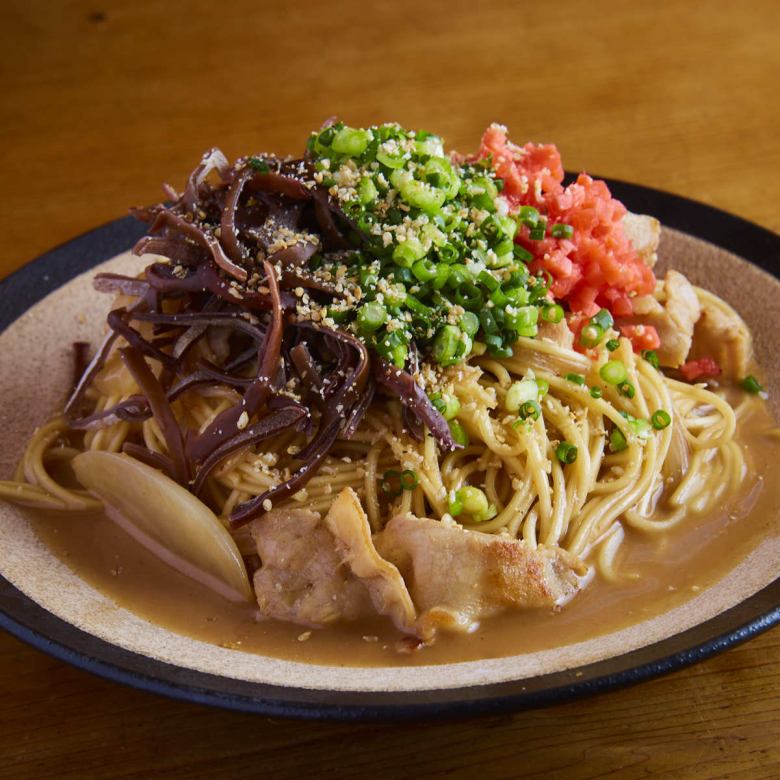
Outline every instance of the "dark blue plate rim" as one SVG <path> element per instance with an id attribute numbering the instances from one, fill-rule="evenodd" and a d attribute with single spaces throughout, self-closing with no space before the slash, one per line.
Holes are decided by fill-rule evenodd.
<path id="1" fill-rule="evenodd" d="M 595 663 L 529 679 L 449 689 L 400 692 L 330 691 L 252 683 L 178 667 L 124 649 L 89 634 L 48 612 L 0 576 L 0 626 L 20 639 L 58 659 L 115 682 L 184 701 L 277 717 L 353 720 L 394 720 L 507 712 L 549 705 L 637 683 L 696 663 L 755 636 L 780 622 L 780 578 L 734 607 L 701 624 L 659 642 Z M 613 194 L 634 212 L 653 214 L 665 225 L 697 237 L 739 255 L 780 279 L 780 236 L 760 226 L 710 206 L 677 195 L 621 181 L 607 180 Z M 127 216 L 82 235 L 48 252 L 0 282 L 0 331 L 5 330 L 30 307 L 69 280 L 130 247 L 144 232 L 144 226 Z"/>

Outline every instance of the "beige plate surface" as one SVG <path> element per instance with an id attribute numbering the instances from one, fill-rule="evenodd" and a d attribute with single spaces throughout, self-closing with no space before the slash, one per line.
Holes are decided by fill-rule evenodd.
<path id="1" fill-rule="evenodd" d="M 0 573 L 26 595 L 57 616 L 87 632 L 121 647 L 165 662 L 217 675 L 283 686 L 352 691 L 402 691 L 451 688 L 522 679 L 603 660 L 659 641 L 706 621 L 760 590 L 777 576 L 780 542 L 777 536 L 764 540 L 750 556 L 718 583 L 676 609 L 626 629 L 577 644 L 521 656 L 440 666 L 376 669 L 306 665 L 227 649 L 182 636 L 150 623 L 119 606 L 79 578 L 41 543 L 19 509 L 0 503 Z M 90 280 L 96 271 L 134 272 L 144 264 L 125 253 L 68 283 L 29 310 L 0 336 L 2 367 L 0 374 L 0 478 L 8 478 L 31 432 L 54 412 L 70 379 L 70 344 L 77 340 L 98 341 L 109 299 L 92 291 Z M 770 338 L 776 331 L 780 283 L 763 271 L 712 245 L 671 230 L 665 230 L 661 250 L 662 262 L 681 270 L 695 282 L 724 297 L 742 313 L 755 336 L 758 358 L 772 387 L 780 387 L 780 340 Z M 773 414 L 780 418 L 775 400 Z"/>

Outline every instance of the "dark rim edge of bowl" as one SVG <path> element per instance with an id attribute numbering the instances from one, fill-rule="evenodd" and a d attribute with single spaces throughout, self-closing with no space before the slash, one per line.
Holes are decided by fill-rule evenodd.
<path id="1" fill-rule="evenodd" d="M 736 606 L 697 626 L 648 646 L 582 667 L 521 680 L 460 688 L 405 692 L 327 691 L 252 683 L 185 669 L 126 650 L 87 633 L 51 614 L 0 576 L 0 626 L 32 646 L 70 664 L 110 680 L 184 701 L 273 716 L 351 720 L 380 720 L 471 715 L 512 711 L 553 704 L 629 685 L 688 666 L 753 637 L 780 622 L 780 578 Z M 678 195 L 620 181 L 606 180 L 613 194 L 635 212 L 653 214 L 663 225 L 705 240 L 740 256 L 779 278 L 780 236 L 745 219 Z M 0 295 L 11 304 L 0 311 L 0 331 L 4 330 L 31 306 L 71 279 L 132 246 L 146 229 L 132 217 L 120 218 L 54 248 L 0 281 Z"/>

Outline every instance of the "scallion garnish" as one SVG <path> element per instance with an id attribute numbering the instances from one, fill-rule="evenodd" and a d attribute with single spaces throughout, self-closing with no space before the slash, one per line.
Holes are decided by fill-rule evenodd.
<path id="1" fill-rule="evenodd" d="M 461 424 L 456 420 L 450 420 L 448 423 L 454 441 L 458 444 L 465 447 L 469 444 L 469 436 Z"/>
<path id="2" fill-rule="evenodd" d="M 620 452 L 626 449 L 627 445 L 627 441 L 625 436 L 619 428 L 615 426 L 610 434 L 610 448 L 612 452 Z"/>
<path id="3" fill-rule="evenodd" d="M 568 239 L 572 237 L 574 233 L 574 228 L 570 225 L 559 223 L 557 223 L 552 225 L 550 232 L 551 232 L 552 237 L 562 239 Z"/>
<path id="4" fill-rule="evenodd" d="M 742 388 L 747 392 L 753 394 L 758 394 L 764 391 L 764 389 L 757 379 L 753 375 L 749 375 L 742 379 L 740 383 Z"/>
<path id="5" fill-rule="evenodd" d="M 254 170 L 260 173 L 270 173 L 270 168 L 265 160 L 257 157 L 250 157 L 248 161 L 248 165 Z"/>
<path id="6" fill-rule="evenodd" d="M 590 324 L 597 325 L 604 331 L 606 331 L 614 325 L 614 320 L 609 310 L 602 308 L 589 320 Z"/>
<path id="7" fill-rule="evenodd" d="M 598 345 L 604 337 L 604 330 L 597 324 L 590 324 L 583 327 L 580 336 L 580 343 L 587 348 L 592 348 Z"/>
<path id="8" fill-rule="evenodd" d="M 618 386 L 626 381 L 628 377 L 628 373 L 625 365 L 622 361 L 616 360 L 609 360 L 601 367 L 599 373 L 601 378 L 608 384 Z"/>
<path id="9" fill-rule="evenodd" d="M 562 441 L 557 445 L 555 453 L 559 461 L 564 464 L 571 464 L 575 462 L 578 454 L 578 450 L 576 446 L 566 441 Z"/>
<path id="10" fill-rule="evenodd" d="M 659 358 L 655 350 L 643 350 L 641 353 L 642 357 L 655 369 L 659 369 L 660 363 Z"/>
<path id="11" fill-rule="evenodd" d="M 660 430 L 665 429 L 671 422 L 671 416 L 665 410 L 659 409 L 652 414 L 651 421 L 653 428 Z"/>
<path id="12" fill-rule="evenodd" d="M 627 381 L 622 381 L 624 382 L 619 383 L 617 387 L 620 394 L 630 399 L 634 398 L 635 394 L 635 388 L 633 384 Z"/>
<path id="13" fill-rule="evenodd" d="M 541 309 L 541 317 L 543 321 L 555 324 L 561 322 L 564 316 L 564 310 L 560 305 L 556 304 L 545 306 Z"/>

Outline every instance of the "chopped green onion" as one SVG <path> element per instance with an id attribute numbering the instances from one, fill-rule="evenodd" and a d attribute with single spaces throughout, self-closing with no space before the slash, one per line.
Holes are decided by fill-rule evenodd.
<path id="1" fill-rule="evenodd" d="M 384 292 L 384 302 L 389 306 L 401 306 L 405 301 L 407 297 L 407 293 L 402 283 L 390 285 Z M 407 269 L 398 269 L 410 274 L 412 273 Z"/>
<path id="2" fill-rule="evenodd" d="M 606 347 L 609 352 L 613 352 L 619 348 L 620 344 L 617 339 L 609 339 L 606 343 Z"/>
<path id="3" fill-rule="evenodd" d="M 543 270 L 535 277 L 535 282 L 532 282 L 533 286 L 530 294 L 531 298 L 534 302 L 546 299 L 547 293 L 553 281 L 552 275 L 547 270 Z"/>
<path id="4" fill-rule="evenodd" d="M 449 264 L 456 262 L 460 257 L 460 253 L 457 247 L 451 243 L 445 243 L 438 247 L 436 251 L 441 262 Z"/>
<path id="5" fill-rule="evenodd" d="M 459 359 L 467 357 L 471 354 L 474 344 L 473 339 L 467 334 L 463 332 L 457 349 L 456 356 Z"/>
<path id="6" fill-rule="evenodd" d="M 447 159 L 442 157 L 431 157 L 425 164 L 423 168 L 423 178 L 430 184 L 445 191 L 446 200 L 456 196 L 460 187 L 460 180 L 453 167 Z"/>
<path id="7" fill-rule="evenodd" d="M 513 353 L 512 347 L 506 344 L 502 336 L 493 334 L 495 335 L 486 335 L 484 339 L 488 354 L 497 358 L 505 358 L 512 357 Z"/>
<path id="8" fill-rule="evenodd" d="M 665 429 L 671 422 L 671 416 L 665 410 L 659 409 L 652 414 L 651 421 L 652 425 L 655 429 L 660 430 Z"/>
<path id="9" fill-rule="evenodd" d="M 530 227 L 534 227 L 539 220 L 540 215 L 537 209 L 531 206 L 522 206 L 519 211 L 518 216 L 519 220 L 527 226 Z"/>
<path id="10" fill-rule="evenodd" d="M 459 516 L 463 511 L 464 507 L 462 501 L 455 496 L 450 502 L 449 500 L 448 509 L 449 514 L 455 517 Z"/>
<path id="11" fill-rule="evenodd" d="M 556 456 L 561 463 L 566 464 L 572 464 L 577 460 L 578 451 L 576 446 L 566 441 L 562 441 L 556 448 Z"/>
<path id="12" fill-rule="evenodd" d="M 260 173 L 266 174 L 270 172 L 270 168 L 265 160 L 257 157 L 250 157 L 248 161 L 248 165 L 254 170 Z"/>
<path id="13" fill-rule="evenodd" d="M 597 324 L 590 324 L 583 327 L 580 336 L 580 343 L 587 348 L 592 348 L 598 345 L 603 338 L 604 334 L 602 327 Z"/>
<path id="14" fill-rule="evenodd" d="M 335 323 L 340 324 L 344 322 L 349 318 L 350 312 L 349 310 L 336 308 L 335 306 L 330 306 L 327 311 L 327 316 L 332 319 Z"/>
<path id="15" fill-rule="evenodd" d="M 462 331 L 472 337 L 476 335 L 479 329 L 480 324 L 477 315 L 470 311 L 466 311 L 460 316 L 459 325 Z"/>
<path id="16" fill-rule="evenodd" d="M 477 277 L 477 281 L 487 288 L 490 293 L 500 288 L 500 283 L 493 274 L 486 270 L 482 270 Z"/>
<path id="17" fill-rule="evenodd" d="M 477 286 L 469 282 L 465 282 L 460 285 L 456 289 L 453 296 L 457 304 L 468 310 L 474 310 L 480 308 L 484 300 L 482 292 Z"/>
<path id="18" fill-rule="evenodd" d="M 757 379 L 753 375 L 749 375 L 741 380 L 740 385 L 746 391 L 752 394 L 758 394 L 764 391 L 764 389 Z"/>
<path id="19" fill-rule="evenodd" d="M 425 256 L 425 251 L 422 245 L 417 239 L 411 238 L 407 238 L 406 240 L 397 244 L 393 250 L 392 257 L 393 261 L 398 265 L 405 268 L 411 268 L 415 262 Z"/>
<path id="20" fill-rule="evenodd" d="M 375 222 L 375 216 L 370 212 L 364 212 L 359 215 L 357 222 L 358 229 L 362 232 L 367 234 L 371 232 L 372 227 Z"/>
<path id="21" fill-rule="evenodd" d="M 439 212 L 444 202 L 446 196 L 444 191 L 422 182 L 412 179 L 402 184 L 400 188 L 400 193 L 403 199 L 410 205 L 420 209 L 428 214 L 435 214 Z"/>
<path id="22" fill-rule="evenodd" d="M 517 306 L 524 306 L 528 304 L 530 296 L 529 292 L 524 287 L 516 287 L 502 288 L 505 296 L 512 305 Z"/>
<path id="23" fill-rule="evenodd" d="M 478 488 L 471 486 L 466 486 L 456 491 L 455 498 L 462 503 L 463 511 L 470 515 L 475 521 L 479 522 L 486 518 L 489 510 L 489 503 L 487 497 L 483 491 Z"/>
<path id="24" fill-rule="evenodd" d="M 642 357 L 655 369 L 659 369 L 660 363 L 659 358 L 655 350 L 643 350 L 641 353 Z"/>
<path id="25" fill-rule="evenodd" d="M 403 490 L 410 491 L 415 489 L 419 483 L 419 478 L 416 472 L 410 469 L 406 469 L 400 473 L 400 483 Z"/>
<path id="26" fill-rule="evenodd" d="M 444 288 L 450 276 L 450 268 L 451 267 L 442 262 L 436 266 L 436 274 L 434 278 L 431 282 L 433 289 L 438 291 Z"/>
<path id="27" fill-rule="evenodd" d="M 525 379 L 521 381 L 514 382 L 507 391 L 504 402 L 506 409 L 510 412 L 514 412 L 518 410 L 528 401 L 536 401 L 539 396 L 539 388 L 535 380 Z"/>
<path id="28" fill-rule="evenodd" d="M 540 398 L 547 394 L 549 390 L 549 384 L 546 379 L 538 378 L 534 381 L 536 381 L 539 391 L 539 396 Z"/>
<path id="29" fill-rule="evenodd" d="M 575 373 L 568 373 L 565 377 L 566 380 L 575 384 L 580 385 L 585 385 L 585 376 Z"/>
<path id="30" fill-rule="evenodd" d="M 370 130 L 355 129 L 347 127 L 343 127 L 335 135 L 332 141 L 331 146 L 336 153 L 352 157 L 358 156 L 365 151 L 372 137 Z"/>
<path id="31" fill-rule="evenodd" d="M 574 228 L 570 225 L 560 223 L 552 224 L 551 231 L 551 235 L 555 238 L 563 238 L 568 239 L 572 237 L 574 233 Z"/>
<path id="32" fill-rule="evenodd" d="M 357 316 L 357 321 L 358 329 L 363 333 L 371 333 L 379 329 L 388 319 L 388 315 L 387 311 L 383 305 L 375 301 L 364 304 L 360 309 Z"/>
<path id="33" fill-rule="evenodd" d="M 482 328 L 485 334 L 497 334 L 499 329 L 497 325 L 494 317 L 490 310 L 486 308 L 479 311 L 479 317 Z"/>
<path id="34" fill-rule="evenodd" d="M 406 344 L 398 344 L 392 348 L 389 356 L 394 365 L 398 368 L 403 368 L 406 362 L 406 359 L 408 355 L 408 348 Z"/>
<path id="35" fill-rule="evenodd" d="M 447 421 L 454 419 L 462 407 L 459 401 L 454 395 L 444 393 L 430 398 L 433 405 L 442 415 Z"/>
<path id="36" fill-rule="evenodd" d="M 595 399 L 598 399 L 602 397 L 602 389 L 597 386 L 592 386 L 589 390 L 591 397 Z"/>
<path id="37" fill-rule="evenodd" d="M 381 148 L 377 150 L 376 157 L 377 161 L 389 168 L 397 170 L 402 169 L 405 165 L 405 161 L 402 153 L 400 154 L 390 154 L 384 151 Z"/>
<path id="38" fill-rule="evenodd" d="M 537 401 L 530 400 L 522 404 L 518 410 L 518 415 L 521 420 L 528 420 L 526 419 L 538 420 L 542 413 L 541 407 Z"/>
<path id="39" fill-rule="evenodd" d="M 602 308 L 589 320 L 590 324 L 598 325 L 600 327 L 605 331 L 614 325 L 614 321 L 612 316 L 608 309 Z"/>
<path id="40" fill-rule="evenodd" d="M 525 263 L 529 263 L 534 260 L 534 255 L 529 251 L 520 245 L 518 244 L 514 244 L 513 249 L 513 253 L 515 257 Z"/>
<path id="41" fill-rule="evenodd" d="M 408 347 L 403 334 L 399 331 L 395 331 L 386 334 L 381 340 L 376 342 L 375 349 L 380 356 L 390 360 L 399 368 L 403 368 L 408 354 Z"/>
<path id="42" fill-rule="evenodd" d="M 620 394 L 630 399 L 634 398 L 635 394 L 635 387 L 631 383 L 627 381 L 623 381 L 617 385 L 618 390 Z"/>
<path id="43" fill-rule="evenodd" d="M 378 276 L 369 268 L 361 268 L 359 274 L 360 286 L 364 291 L 377 285 L 378 281 Z"/>
<path id="44" fill-rule="evenodd" d="M 543 307 L 541 311 L 541 320 L 554 324 L 560 323 L 564 316 L 564 310 L 559 304 L 553 304 L 548 306 Z"/>
<path id="45" fill-rule="evenodd" d="M 535 227 L 530 230 L 529 235 L 530 240 L 537 241 L 544 240 L 546 232 L 544 227 Z"/>
<path id="46" fill-rule="evenodd" d="M 628 375 L 626 367 L 622 361 L 616 360 L 609 360 L 600 369 L 599 373 L 602 379 L 607 383 L 611 385 L 619 385 L 627 381 Z"/>
<path id="47" fill-rule="evenodd" d="M 448 423 L 453 440 L 458 444 L 465 447 L 469 444 L 469 436 L 461 424 L 456 420 L 450 420 Z"/>
<path id="48" fill-rule="evenodd" d="M 502 233 L 501 228 L 497 220 L 493 216 L 489 216 L 481 223 L 480 228 L 482 233 L 488 241 L 491 246 L 499 239 Z"/>
<path id="49" fill-rule="evenodd" d="M 513 307 L 507 306 L 504 312 L 505 320 L 506 325 L 523 336 L 532 337 L 536 334 L 536 327 L 539 314 L 539 309 L 534 306 Z"/>
<path id="50" fill-rule="evenodd" d="M 437 265 L 426 258 L 422 258 L 414 263 L 412 267 L 412 272 L 417 279 L 422 282 L 427 282 L 436 278 L 437 274 Z"/>
<path id="51" fill-rule="evenodd" d="M 379 194 L 376 186 L 372 179 L 368 177 L 363 177 L 357 186 L 358 198 L 361 204 L 366 205 L 376 200 Z"/>
<path id="52" fill-rule="evenodd" d="M 450 273 L 447 282 L 447 288 L 454 290 L 463 283 L 471 280 L 471 276 L 465 268 L 461 266 L 456 265 L 450 267 Z"/>
<path id="53" fill-rule="evenodd" d="M 498 216 L 497 218 L 504 234 L 511 242 L 515 235 L 517 230 L 517 222 L 512 216 L 507 215 L 505 216 Z M 512 247 L 511 245 L 507 251 L 512 251 Z M 499 179 L 495 181 L 498 183 Z"/>
<path id="54" fill-rule="evenodd" d="M 647 439 L 651 432 L 651 425 L 646 419 L 630 418 L 629 421 L 629 426 L 636 436 L 643 441 Z"/>
<path id="55" fill-rule="evenodd" d="M 615 426 L 610 435 L 610 448 L 612 452 L 619 452 L 625 450 L 627 446 L 627 441 L 625 436 L 619 428 Z"/>
<path id="56" fill-rule="evenodd" d="M 433 343 L 432 354 L 433 359 L 441 365 L 449 365 L 456 361 L 457 350 L 461 337 L 461 333 L 460 329 L 452 325 L 445 325 L 437 333 Z"/>

